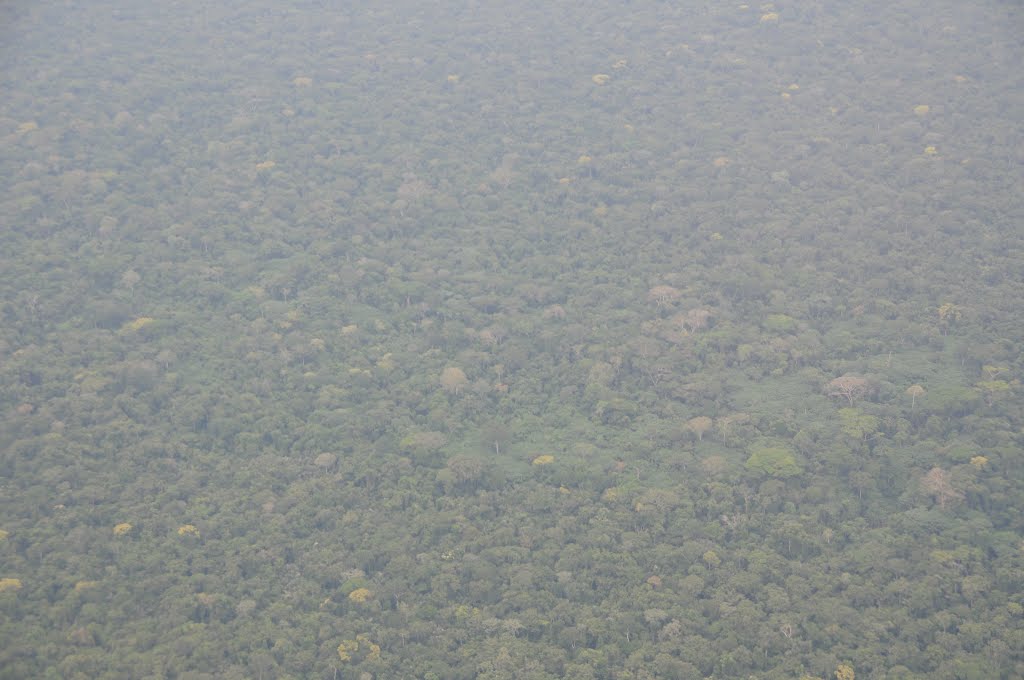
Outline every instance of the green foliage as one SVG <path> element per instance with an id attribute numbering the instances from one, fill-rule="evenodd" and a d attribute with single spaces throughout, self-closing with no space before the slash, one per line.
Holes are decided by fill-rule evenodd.
<path id="1" fill-rule="evenodd" d="M 795 319 L 785 314 L 769 314 L 762 323 L 765 330 L 773 334 L 782 334 L 791 333 L 795 331 L 797 327 L 797 323 Z"/>
<path id="2" fill-rule="evenodd" d="M 840 426 L 844 434 L 852 438 L 859 440 L 864 440 L 877 432 L 881 422 L 879 418 L 865 413 L 855 408 L 839 408 Z"/>
<path id="3" fill-rule="evenodd" d="M 751 448 L 750 455 L 745 464 L 746 469 L 758 475 L 769 476 L 783 479 L 800 474 L 801 468 L 793 451 L 786 447 L 778 446 L 767 446 L 759 445 Z"/>
<path id="4" fill-rule="evenodd" d="M 776 6 L 717 3 L 516 3 L 517 22 L 500 3 L 382 3 L 331 8 L 267 3 L 99 3 L 5 3 L 0 232 L 0 678 L 573 678 L 592 680 L 687 678 L 994 678 L 1024 678 L 1022 409 L 1021 212 L 1017 65 L 1023 57 L 1011 3 L 834 3 Z M 843 375 L 858 379 L 848 394 L 826 387 Z"/>

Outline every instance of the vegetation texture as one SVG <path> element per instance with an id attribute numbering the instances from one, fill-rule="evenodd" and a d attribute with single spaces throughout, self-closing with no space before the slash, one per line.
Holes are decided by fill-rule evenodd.
<path id="1" fill-rule="evenodd" d="M 757 678 L 1007 680 L 1024 677 L 1024 399 L 1024 262 L 1022 16 L 1018 2 L 814 1 L 778 4 L 555 2 L 493 2 L 41 2 L 0 5 L 0 539 L 0 679 L 620 680 Z"/>

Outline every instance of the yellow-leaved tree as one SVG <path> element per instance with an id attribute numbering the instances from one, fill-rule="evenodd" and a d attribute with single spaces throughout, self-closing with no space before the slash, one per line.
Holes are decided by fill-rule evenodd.
<path id="1" fill-rule="evenodd" d="M 343 662 L 348 662 L 352 661 L 354 655 L 361 650 L 365 653 L 363 660 L 368 661 L 378 661 L 380 658 L 381 649 L 379 645 L 370 640 L 368 636 L 363 634 L 358 634 L 354 640 L 352 639 L 343 640 L 337 648 L 339 659 Z"/>
<path id="2" fill-rule="evenodd" d="M 0 578 L 0 592 L 9 591 L 16 591 L 22 588 L 22 583 L 20 579 L 7 577 L 5 578 Z"/>
<path id="3" fill-rule="evenodd" d="M 348 597 L 350 601 L 360 604 L 365 603 L 372 595 L 372 591 L 366 588 L 358 588 L 349 593 Z"/>
<path id="4" fill-rule="evenodd" d="M 840 664 L 835 671 L 836 680 L 855 680 L 855 675 L 854 670 L 852 666 L 847 664 Z"/>
<path id="5" fill-rule="evenodd" d="M 351 660 L 352 654 L 358 651 L 359 645 L 358 641 L 354 640 L 344 640 L 338 645 L 337 652 L 342 662 L 347 662 Z"/>

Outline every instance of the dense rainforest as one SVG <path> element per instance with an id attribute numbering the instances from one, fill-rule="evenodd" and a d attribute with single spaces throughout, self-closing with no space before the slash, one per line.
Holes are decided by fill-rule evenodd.
<path id="1" fill-rule="evenodd" d="M 99 0 L 77 4 L 44 0 L 0 5 L 0 671 L 0 679 L 291 680 L 548 680 L 775 679 L 1009 680 L 1024 676 L 1024 303 L 1024 92 L 1021 6 L 1011 1 L 606 2 L 393 1 L 378 3 Z"/>

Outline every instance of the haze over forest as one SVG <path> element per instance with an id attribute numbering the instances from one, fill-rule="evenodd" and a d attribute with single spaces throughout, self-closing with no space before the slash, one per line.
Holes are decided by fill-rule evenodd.
<path id="1" fill-rule="evenodd" d="M 392 680 L 724 680 L 1008 680 L 1024 677 L 1024 134 L 1024 11 L 1012 1 L 583 2 L 174 2 L 41 0 L 0 4 L 0 581 L 0 680 Z"/>

